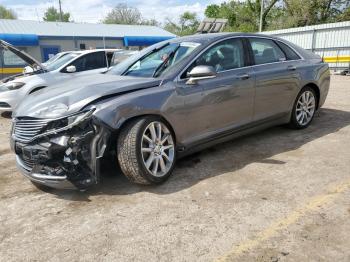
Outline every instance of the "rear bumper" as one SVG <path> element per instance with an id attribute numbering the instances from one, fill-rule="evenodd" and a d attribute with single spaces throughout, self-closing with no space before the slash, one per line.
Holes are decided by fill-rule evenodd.
<path id="1" fill-rule="evenodd" d="M 50 187 L 58 189 L 77 189 L 77 187 L 73 185 L 70 181 L 68 181 L 66 176 L 52 176 L 35 173 L 32 172 L 23 162 L 20 158 L 20 157 L 16 155 L 16 163 L 17 167 L 22 174 L 23 175 L 27 178 L 34 182 Z"/>

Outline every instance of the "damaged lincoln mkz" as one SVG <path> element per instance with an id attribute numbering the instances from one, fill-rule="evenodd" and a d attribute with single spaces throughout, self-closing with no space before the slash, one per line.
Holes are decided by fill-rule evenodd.
<path id="1" fill-rule="evenodd" d="M 156 184 L 165 181 L 171 174 L 177 158 L 205 147 L 274 125 L 286 124 L 295 129 L 305 128 L 310 124 L 317 109 L 323 105 L 328 92 L 330 77 L 328 66 L 320 57 L 282 39 L 258 34 L 227 33 L 198 35 L 174 39 L 154 45 L 121 63 L 105 74 L 79 77 L 46 90 L 41 90 L 27 98 L 14 112 L 11 138 L 11 146 L 16 154 L 17 165 L 21 172 L 35 184 L 58 188 L 71 188 L 84 189 L 99 182 L 101 159 L 107 155 L 114 156 L 124 174 L 133 182 L 143 184 Z"/>

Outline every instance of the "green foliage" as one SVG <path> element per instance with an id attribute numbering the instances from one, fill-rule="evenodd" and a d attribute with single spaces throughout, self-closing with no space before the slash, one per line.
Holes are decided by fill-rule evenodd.
<path id="1" fill-rule="evenodd" d="M 262 21 L 263 21 L 263 30 L 272 30 L 293 27 L 311 25 L 330 22 L 345 21 L 350 20 L 350 0 L 264 0 L 264 5 Z M 208 5 L 205 11 L 206 18 L 224 18 L 228 19 L 228 24 L 225 31 L 253 32 L 258 31 L 260 18 L 261 0 L 255 0 L 237 1 L 232 0 L 219 4 Z"/>
<path id="2" fill-rule="evenodd" d="M 173 22 L 172 20 L 168 19 L 164 26 L 164 29 L 170 32 L 179 36 L 190 35 L 195 33 L 199 25 L 199 21 L 197 17 L 196 13 L 189 12 L 185 12 L 179 17 L 178 22 Z"/>
<path id="3" fill-rule="evenodd" d="M 61 21 L 60 18 L 60 14 L 58 10 L 54 7 L 49 7 L 46 11 L 43 18 L 44 21 Z M 62 12 L 62 21 L 65 22 L 70 22 L 70 13 L 68 13 Z"/>
<path id="4" fill-rule="evenodd" d="M 0 19 L 17 19 L 17 17 L 15 13 L 10 9 L 5 8 L 4 6 L 0 5 Z"/>

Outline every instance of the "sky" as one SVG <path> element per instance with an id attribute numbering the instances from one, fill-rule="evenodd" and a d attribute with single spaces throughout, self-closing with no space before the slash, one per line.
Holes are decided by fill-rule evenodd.
<path id="1" fill-rule="evenodd" d="M 222 0 L 167 0 L 132 0 L 124 1 L 102 0 L 61 0 L 63 11 L 71 13 L 71 19 L 77 22 L 99 23 L 114 6 L 119 3 L 125 3 L 129 6 L 137 7 L 140 11 L 143 17 L 147 19 L 155 19 L 158 21 L 163 23 L 168 18 L 176 21 L 180 14 L 186 11 L 197 12 L 201 20 L 204 16 L 205 7 L 209 4 L 216 4 L 224 1 Z M 0 0 L 0 5 L 2 5 L 13 10 L 17 14 L 18 19 L 27 20 L 32 20 L 41 21 L 45 11 L 48 7 L 53 6 L 58 9 L 58 0 Z"/>

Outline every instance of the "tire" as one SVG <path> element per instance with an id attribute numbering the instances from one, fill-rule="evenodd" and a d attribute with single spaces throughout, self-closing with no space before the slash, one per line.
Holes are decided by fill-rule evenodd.
<path id="1" fill-rule="evenodd" d="M 117 143 L 117 156 L 120 167 L 125 176 L 132 182 L 145 185 L 162 183 L 168 179 L 172 172 L 176 161 L 176 155 L 174 135 L 168 125 L 158 118 L 156 117 L 144 117 L 133 120 L 125 125 L 120 132 Z M 162 130 L 160 135 L 158 130 Z M 154 134 L 156 138 L 153 139 Z"/>
<path id="2" fill-rule="evenodd" d="M 290 121 L 289 126 L 294 129 L 303 129 L 309 126 L 311 123 L 314 117 L 317 107 L 318 101 L 317 96 L 313 88 L 308 87 L 304 87 L 299 93 L 294 103 L 293 108 L 293 109 Z"/>

